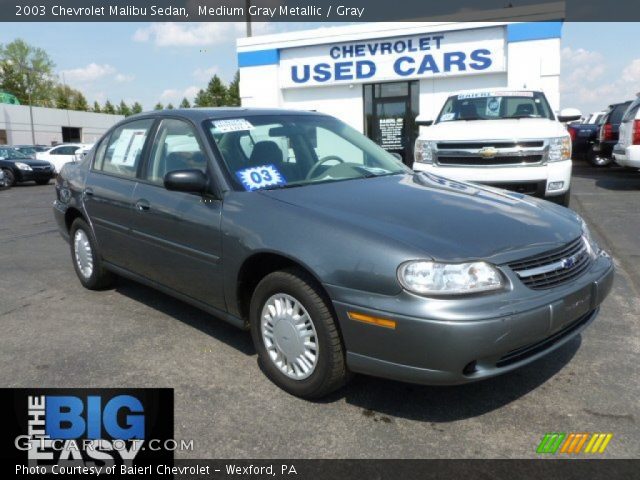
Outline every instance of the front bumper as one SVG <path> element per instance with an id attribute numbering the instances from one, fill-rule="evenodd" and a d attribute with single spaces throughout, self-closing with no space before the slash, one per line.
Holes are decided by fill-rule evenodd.
<path id="1" fill-rule="evenodd" d="M 570 187 L 572 166 L 571 160 L 559 161 L 540 165 L 511 166 L 499 167 L 460 167 L 444 166 L 414 162 L 413 169 L 417 171 L 423 171 L 460 181 L 466 181 L 495 186 L 531 194 L 542 197 L 562 195 L 568 191 Z M 562 181 L 562 187 L 553 190 L 549 189 L 550 184 Z"/>
<path id="2" fill-rule="evenodd" d="M 548 290 L 532 290 L 520 283 L 512 272 L 508 274 L 511 286 L 506 292 L 456 299 L 430 299 L 403 292 L 394 297 L 377 295 L 326 285 L 339 320 L 347 352 L 347 364 L 352 371 L 382 377 L 422 384 L 461 384 L 495 376 L 520 367 L 537 359 L 556 349 L 577 335 L 595 319 L 600 305 L 611 289 L 613 278 L 613 265 L 609 257 L 601 255 L 594 261 L 589 269 L 577 279 L 565 285 Z M 387 328 L 351 320 L 347 312 L 355 312 L 396 321 L 395 329 Z"/>
<path id="3" fill-rule="evenodd" d="M 37 181 L 44 181 L 53 179 L 55 175 L 55 172 L 53 168 L 48 169 L 34 170 L 16 170 L 16 181 L 20 182 Z"/>

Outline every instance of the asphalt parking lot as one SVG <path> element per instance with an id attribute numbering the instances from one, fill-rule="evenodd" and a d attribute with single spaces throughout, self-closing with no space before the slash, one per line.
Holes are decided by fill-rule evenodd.
<path id="1" fill-rule="evenodd" d="M 178 439 L 194 439 L 194 451 L 176 454 L 183 458 L 531 458 L 545 432 L 612 432 L 614 436 L 604 456 L 611 459 L 640 457 L 640 365 L 640 173 L 614 168 L 597 171 L 579 164 L 574 170 L 572 207 L 585 217 L 601 244 L 611 252 L 618 268 L 614 288 L 595 323 L 576 339 L 537 362 L 512 373 L 480 383 L 456 387 L 425 387 L 359 376 L 348 386 L 322 402 L 312 403 L 289 396 L 268 381 L 257 366 L 250 336 L 196 309 L 146 287 L 121 279 L 114 289 L 96 293 L 83 289 L 74 274 L 68 247 L 57 232 L 52 215 L 53 186 L 23 185 L 0 193 L 0 387 L 173 387 L 175 391 L 175 432 Z"/>

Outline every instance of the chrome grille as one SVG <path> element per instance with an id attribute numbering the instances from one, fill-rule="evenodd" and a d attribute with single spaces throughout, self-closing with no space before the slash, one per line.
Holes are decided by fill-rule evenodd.
<path id="1" fill-rule="evenodd" d="M 451 141 L 445 141 L 437 142 L 434 152 L 434 163 L 444 166 L 455 167 L 496 167 L 512 165 L 535 165 L 543 163 L 546 159 L 548 146 L 544 140 L 534 139 L 523 139 L 521 140 L 513 140 Z"/>
<path id="2" fill-rule="evenodd" d="M 488 158 L 469 156 L 439 156 L 439 164 L 444 165 L 486 166 L 499 165 L 537 164 L 541 162 L 544 156 L 540 155 L 527 155 L 521 156 L 513 155 L 497 156 L 492 158 Z"/>
<path id="3" fill-rule="evenodd" d="M 523 283 L 530 288 L 538 290 L 551 288 L 565 283 L 581 275 L 589 267 L 590 259 L 587 243 L 583 236 L 562 247 L 537 256 L 531 257 L 508 265 L 518 276 Z"/>

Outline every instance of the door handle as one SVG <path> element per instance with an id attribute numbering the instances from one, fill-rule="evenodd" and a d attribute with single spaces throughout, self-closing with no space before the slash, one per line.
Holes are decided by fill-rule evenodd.
<path id="1" fill-rule="evenodd" d="M 135 207 L 137 211 L 142 212 L 147 211 L 150 209 L 150 205 L 148 201 L 144 199 L 140 199 L 135 203 Z"/>
<path id="2" fill-rule="evenodd" d="M 88 197 L 92 197 L 93 195 L 94 194 L 92 189 L 90 188 L 85 188 L 82 193 L 85 198 Z"/>

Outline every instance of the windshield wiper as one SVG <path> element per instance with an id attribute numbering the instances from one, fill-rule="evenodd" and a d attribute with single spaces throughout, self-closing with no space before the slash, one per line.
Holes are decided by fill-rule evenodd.
<path id="1" fill-rule="evenodd" d="M 304 185 L 302 184 L 283 184 L 279 185 L 276 185 L 265 187 L 258 189 L 258 191 L 263 190 L 273 190 L 282 189 L 293 188 L 298 187 Z"/>

